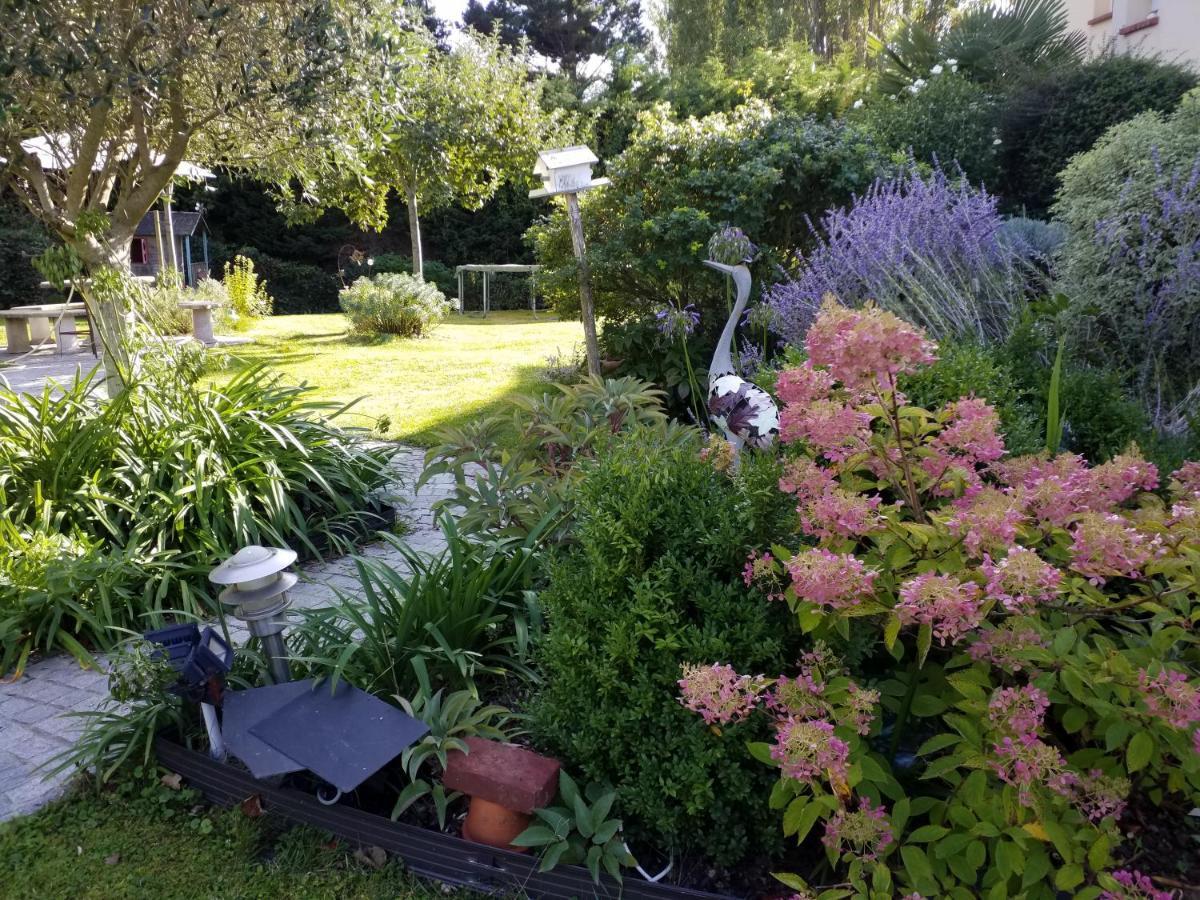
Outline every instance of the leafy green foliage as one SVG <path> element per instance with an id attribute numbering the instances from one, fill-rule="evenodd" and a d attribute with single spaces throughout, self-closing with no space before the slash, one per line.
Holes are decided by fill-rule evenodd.
<path id="1" fill-rule="evenodd" d="M 288 314 L 338 311 L 339 282 L 336 276 L 313 265 L 280 259 L 246 245 L 234 249 L 214 241 L 211 246 L 214 267 L 230 265 L 236 257 L 245 257 L 253 263 L 256 271 L 274 301 L 273 310 L 278 315 Z"/>
<path id="2" fill-rule="evenodd" d="M 400 762 L 409 783 L 400 792 L 391 814 L 393 819 L 399 818 L 410 806 L 422 797 L 428 796 L 433 800 L 440 827 L 444 829 L 449 805 L 460 796 L 459 792 L 447 792 L 439 777 L 446 769 L 449 751 L 470 752 L 465 738 L 474 737 L 502 741 L 508 740 L 511 735 L 508 709 L 495 705 L 486 705 L 472 690 L 463 689 L 445 696 L 442 689 L 430 694 L 430 681 L 422 668 L 417 666 L 422 682 L 420 691 L 412 701 L 402 697 L 395 698 L 407 714 L 427 724 L 431 730 L 417 742 L 401 753 Z M 426 774 L 423 769 L 434 770 Z"/>
<path id="3" fill-rule="evenodd" d="M 709 237 L 723 224 L 737 224 L 772 260 L 784 259 L 807 235 L 803 217 L 846 202 L 854 191 L 862 192 L 885 167 L 885 160 L 862 130 L 835 121 L 823 122 L 793 114 L 775 112 L 762 101 L 752 101 L 727 114 L 721 113 L 696 120 L 678 121 L 665 105 L 643 112 L 630 146 L 607 166 L 612 185 L 581 196 L 597 315 L 613 321 L 642 316 L 667 299 L 680 307 L 694 302 L 703 316 L 725 310 L 723 282 L 699 264 Z M 534 225 L 528 232 L 543 268 L 536 279 L 541 293 L 563 313 L 578 308 L 576 266 L 564 209 L 556 208 L 548 220 Z"/>
<path id="4" fill-rule="evenodd" d="M 1161 432 L 1178 433 L 1196 409 L 1192 393 L 1200 381 L 1196 350 L 1200 337 L 1200 279 L 1191 268 L 1196 244 L 1200 239 L 1200 200 L 1195 173 L 1200 161 L 1200 89 L 1188 94 L 1169 118 L 1151 110 L 1109 130 L 1091 150 L 1074 158 L 1062 174 L 1062 188 L 1054 208 L 1055 217 L 1067 228 L 1068 238 L 1061 252 L 1060 284 L 1071 301 L 1061 317 L 1072 351 L 1084 359 L 1121 373 L 1128 393 L 1138 400 Z"/>
<path id="5" fill-rule="evenodd" d="M 939 358 L 934 364 L 905 377 L 900 387 L 914 405 L 929 408 L 936 408 L 966 396 L 986 397 L 999 414 L 1007 445 L 1013 453 L 1035 452 L 1042 444 L 1042 420 L 1035 400 L 1026 393 L 1023 383 L 1017 381 L 1007 364 L 1008 360 L 1001 349 L 968 341 L 943 343 L 939 348 Z"/>
<path id="6" fill-rule="evenodd" d="M 359 277 L 351 286 L 340 291 L 339 301 L 354 331 L 365 334 L 396 334 L 406 337 L 425 337 L 449 314 L 450 304 L 435 285 L 418 276 L 402 274 L 381 274 L 369 278 Z"/>
<path id="7" fill-rule="evenodd" d="M 526 661 L 533 636 L 540 626 L 540 613 L 530 589 L 540 529 L 534 528 L 525 539 L 501 539 L 482 544 L 470 542 L 447 515 L 439 519 L 448 545 L 439 556 L 427 556 L 411 549 L 401 538 L 385 534 L 380 536 L 403 555 L 409 575 L 368 557 L 356 557 L 355 564 L 361 587 L 353 595 L 341 592 L 331 606 L 301 611 L 301 622 L 290 634 L 295 656 L 312 675 L 342 679 L 386 699 L 414 697 L 425 675 L 433 689 L 471 687 L 478 676 L 529 675 Z"/>
<path id="8" fill-rule="evenodd" d="M 6 309 L 13 306 L 41 302 L 45 295 L 39 288 L 41 277 L 33 265 L 33 260 L 50 245 L 50 240 L 43 227 L 14 201 L 7 197 L 0 201 L 0 269 L 7 274 L 0 286 L 0 308 Z"/>
<path id="9" fill-rule="evenodd" d="M 974 82 L 961 73 L 955 74 L 947 70 L 938 75 L 926 74 L 927 82 L 915 95 L 905 91 L 893 96 L 878 94 L 868 100 L 863 112 L 866 127 L 875 135 L 879 145 L 911 153 L 918 162 L 926 164 L 937 162 L 944 166 L 958 165 L 970 181 L 994 191 L 999 171 L 999 124 L 1001 100 L 991 87 Z"/>
<path id="10" fill-rule="evenodd" d="M 603 358 L 620 361 L 619 374 L 656 385 L 666 394 L 665 405 L 669 414 L 682 421 L 694 416 L 694 400 L 682 341 L 686 340 L 694 375 L 699 384 L 706 385 L 708 373 L 706 360 L 710 358 L 713 350 L 712 328 L 703 329 L 704 321 L 696 332 L 681 339 L 668 338 L 660 332 L 656 318 L 648 317 L 617 322 L 606 321 L 599 337 Z"/>
<path id="11" fill-rule="evenodd" d="M 440 473 L 453 473 L 456 493 L 440 506 L 455 510 L 460 524 L 465 530 L 504 535 L 526 535 L 553 520 L 558 523 L 555 536 L 561 538 L 569 516 L 569 486 L 579 477 L 579 462 L 591 458 L 616 435 L 643 426 L 652 426 L 666 442 L 688 443 L 690 433 L 668 422 L 660 406 L 661 392 L 633 378 L 604 379 L 592 377 L 571 385 L 555 385 L 539 394 L 514 398 L 511 426 L 516 438 L 504 445 L 500 439 L 505 420 L 500 417 L 480 418 L 461 428 L 446 430 L 440 436 L 441 443 L 428 451 L 422 481 Z"/>
<path id="12" fill-rule="evenodd" d="M 273 301 L 254 269 L 254 262 L 248 257 L 239 255 L 230 263 L 226 263 L 222 283 L 228 298 L 228 317 L 237 328 L 249 327 L 255 319 L 272 313 Z"/>
<path id="13" fill-rule="evenodd" d="M 1073 156 L 1088 150 L 1109 128 L 1151 109 L 1166 114 L 1175 108 L 1183 94 L 1197 85 L 1197 75 L 1184 65 L 1161 59 L 1111 53 L 1077 66 L 1019 81 L 1006 100 L 998 122 L 1002 144 L 999 149 L 1002 177 L 998 183 L 988 185 L 1004 198 L 1007 207 L 1040 216 L 1047 212 L 1060 185 L 1059 174 Z"/>
<path id="14" fill-rule="evenodd" d="M 621 834 L 623 822 L 611 815 L 618 793 L 603 785 L 591 783 L 583 793 L 564 770 L 559 771 L 559 805 L 533 811 L 537 821 L 513 840 L 513 846 L 538 849 L 540 853 L 539 871 L 548 871 L 560 864 L 585 864 L 598 885 L 602 869 L 618 881 L 622 880 L 621 867 L 635 864 L 633 858 L 625 848 Z"/>
<path id="15" fill-rule="evenodd" d="M 39 395 L 0 389 L 0 496 L 8 529 L 3 540 L 16 550 L 46 540 L 79 549 L 37 571 L 16 572 L 23 601 L 5 609 L 25 612 L 15 630 L 9 618 L 4 638 L 5 667 L 32 644 L 32 634 L 43 640 L 79 633 L 103 646 L 109 626 L 148 627 L 165 608 L 203 615 L 210 588 L 205 577 L 213 562 L 250 543 L 295 547 L 310 556 L 345 547 L 382 521 L 375 493 L 387 483 L 389 450 L 363 447 L 363 435 L 337 428 L 331 421 L 345 406 L 308 400 L 308 388 L 285 385 L 258 366 L 236 375 L 220 390 L 189 383 L 180 357 L 168 356 L 157 375 L 152 368 L 116 400 L 100 400 L 93 377 L 82 377 L 60 390 L 49 386 Z M 70 605 L 65 596 L 95 579 Z"/>
<path id="16" fill-rule="evenodd" d="M 550 586 L 542 596 L 549 628 L 538 649 L 544 685 L 533 701 L 533 733 L 573 770 L 590 780 L 616 785 L 631 843 L 701 852 L 718 863 L 769 855 L 778 845 L 773 826 L 754 798 L 766 788 L 761 775 L 741 762 L 745 739 L 762 735 L 753 727 L 734 725 L 718 738 L 689 726 L 689 714 L 673 699 L 681 661 L 698 657 L 730 660 L 750 671 L 761 671 L 789 658 L 777 609 L 741 584 L 741 568 L 747 548 L 776 528 L 789 511 L 773 487 L 779 471 L 772 459 L 747 455 L 734 481 L 700 458 L 699 440 L 673 444 L 651 429 L 639 429 L 612 444 L 586 465 L 573 493 L 576 506 L 575 541 L 549 563 Z"/>

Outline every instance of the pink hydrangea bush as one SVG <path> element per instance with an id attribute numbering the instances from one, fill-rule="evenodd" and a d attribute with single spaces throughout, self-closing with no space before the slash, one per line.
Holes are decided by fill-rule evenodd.
<path id="1" fill-rule="evenodd" d="M 806 363 L 778 375 L 785 463 L 779 488 L 796 502 L 796 532 L 748 561 L 747 584 L 790 606 L 797 630 L 817 643 L 796 669 L 748 690 L 735 672 L 724 673 L 716 701 L 694 706 L 710 724 L 715 715 L 767 715 L 774 723 L 775 741 L 749 746 L 753 756 L 781 773 L 768 805 L 781 812 L 784 833 L 824 850 L 839 879 L 861 895 L 1159 897 L 1147 877 L 1120 869 L 1129 803 L 1172 796 L 1179 807 L 1200 804 L 1200 465 L 1189 462 L 1165 479 L 1133 449 L 1095 467 L 1074 454 L 1007 458 L 996 412 L 983 398 L 965 397 L 936 412 L 909 405 L 897 380 L 934 360 L 937 349 L 920 330 L 877 308 L 847 309 L 830 299 L 808 333 Z M 830 645 L 856 646 L 852 668 L 831 656 Z M 779 875 L 791 889 L 811 890 L 799 875 Z"/>

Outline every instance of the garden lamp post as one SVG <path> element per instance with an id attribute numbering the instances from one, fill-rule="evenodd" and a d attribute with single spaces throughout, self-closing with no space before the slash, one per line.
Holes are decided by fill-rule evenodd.
<path id="1" fill-rule="evenodd" d="M 599 160 L 589 148 L 580 145 L 539 152 L 533 172 L 543 180 L 543 187 L 529 192 L 531 198 L 563 195 L 566 202 L 573 247 L 578 262 L 581 308 L 589 375 L 599 375 L 601 371 L 594 310 L 582 220 L 577 197 L 579 192 L 608 184 L 609 178 L 593 178 L 591 168 Z"/>
<path id="2" fill-rule="evenodd" d="M 250 545 L 241 549 L 232 557 L 215 568 L 209 575 L 210 582 L 224 587 L 218 598 L 234 617 L 246 623 L 250 633 L 261 640 L 273 681 L 279 685 L 291 680 L 288 662 L 288 652 L 282 634 L 286 624 L 285 612 L 291 602 L 287 593 L 296 583 L 299 577 L 293 572 L 285 571 L 298 557 L 293 550 Z"/>

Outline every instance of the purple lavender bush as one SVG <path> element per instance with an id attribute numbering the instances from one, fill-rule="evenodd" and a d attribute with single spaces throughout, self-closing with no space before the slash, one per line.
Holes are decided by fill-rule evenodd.
<path id="1" fill-rule="evenodd" d="M 1016 309 L 1040 283 L 1039 269 L 1032 264 L 1035 250 L 1027 243 L 1006 239 L 995 198 L 958 177 L 951 178 L 939 166 L 926 178 L 913 165 L 889 180 L 877 180 L 864 195 L 854 197 L 849 206 L 828 210 L 817 225 L 807 221 L 816 243 L 812 251 L 799 256 L 799 275 L 770 289 L 768 299 L 777 312 L 780 332 L 789 343 L 800 344 L 824 297 L 831 294 L 850 307 L 871 301 L 930 332 L 936 339 L 966 335 L 983 340 L 1001 340 L 1008 332 Z"/>

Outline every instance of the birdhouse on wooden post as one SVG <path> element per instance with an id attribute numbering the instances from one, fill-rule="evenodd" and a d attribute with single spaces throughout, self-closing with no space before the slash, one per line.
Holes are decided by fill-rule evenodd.
<path id="1" fill-rule="evenodd" d="M 581 145 L 539 152 L 533 173 L 542 179 L 544 187 L 530 192 L 530 198 L 550 196 L 557 194 L 574 193 L 610 183 L 607 178 L 593 179 L 592 166 L 599 161 L 593 152 L 586 146 Z"/>
<path id="2" fill-rule="evenodd" d="M 582 191 L 609 184 L 609 178 L 592 178 L 592 166 L 600 160 L 586 146 L 579 145 L 570 147 L 539 152 L 533 173 L 542 179 L 543 187 L 529 192 L 532 199 L 560 195 L 564 196 L 574 252 L 579 264 L 578 271 L 580 286 L 581 311 L 589 375 L 597 376 L 601 374 L 598 342 L 582 220 L 577 194 Z"/>

